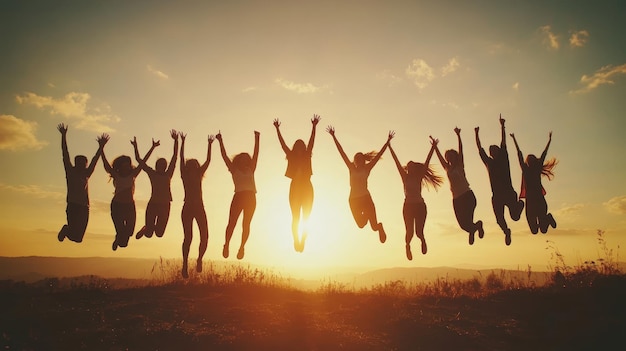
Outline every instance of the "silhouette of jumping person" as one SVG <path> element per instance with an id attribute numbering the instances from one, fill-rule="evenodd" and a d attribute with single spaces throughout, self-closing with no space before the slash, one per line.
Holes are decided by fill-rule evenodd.
<path id="1" fill-rule="evenodd" d="M 387 141 L 378 153 L 374 151 L 364 154 L 360 151 L 354 155 L 354 162 L 350 161 L 344 151 L 335 134 L 335 130 L 332 126 L 328 126 L 326 130 L 333 138 L 335 144 L 342 158 L 349 170 L 350 182 L 350 187 L 349 204 L 354 220 L 359 228 L 363 228 L 369 222 L 372 230 L 378 232 L 380 243 L 386 242 L 386 234 L 383 227 L 383 224 L 378 222 L 375 207 L 368 189 L 368 178 L 371 171 L 389 145 L 390 141 L 394 137 L 394 132 L 389 132 Z"/>
<path id="2" fill-rule="evenodd" d="M 181 140 L 180 157 L 181 161 L 180 170 L 185 194 L 181 217 L 184 234 L 184 239 L 182 247 L 183 258 L 182 275 L 184 278 L 188 278 L 188 259 L 192 238 L 193 222 L 194 218 L 198 226 L 200 238 L 199 251 L 196 267 L 196 272 L 202 272 L 202 260 L 207 248 L 208 240 L 208 224 L 202 196 L 202 178 L 209 165 L 211 158 L 211 145 L 214 140 L 213 134 L 208 136 L 207 157 L 204 163 L 200 165 L 197 159 L 185 159 L 184 154 L 186 134 L 180 133 Z"/>
<path id="3" fill-rule="evenodd" d="M 475 128 L 476 143 L 479 151 L 479 154 L 488 171 L 492 193 L 492 205 L 496 220 L 505 235 L 505 245 L 511 245 L 511 232 L 504 217 L 505 206 L 508 208 L 511 219 L 515 221 L 519 220 L 524 207 L 524 202 L 518 199 L 518 195 L 512 186 L 509 159 L 506 142 L 505 121 L 500 115 L 499 120 L 501 127 L 501 141 L 500 146 L 492 145 L 489 148 L 489 157 L 482 147 L 479 136 L 479 127 Z"/>
<path id="4" fill-rule="evenodd" d="M 171 189 L 171 180 L 173 176 L 176 164 L 178 153 L 178 134 L 176 130 L 171 130 L 170 135 L 174 141 L 174 145 L 172 157 L 168 166 L 166 158 L 159 158 L 155 164 L 155 169 L 151 168 L 140 158 L 138 149 L 136 143 L 134 144 L 135 158 L 138 163 L 140 168 L 148 175 L 151 183 L 151 196 L 146 208 L 145 215 L 145 224 L 136 234 L 136 238 L 139 239 L 143 236 L 151 238 L 155 233 L 157 237 L 162 237 L 165 231 L 169 218 L 172 198 Z"/>
<path id="5" fill-rule="evenodd" d="M 97 137 L 99 148 L 87 166 L 87 157 L 83 155 L 76 155 L 74 159 L 74 165 L 71 164 L 67 143 L 67 136 L 68 126 L 61 122 L 57 127 L 61 135 L 61 140 L 62 156 L 66 177 L 67 192 L 66 203 L 67 201 L 66 212 L 67 224 L 64 225 L 58 234 L 58 240 L 62 242 L 66 238 L 74 242 L 81 243 L 84 237 L 89 218 L 89 207 L 88 180 L 93 173 L 104 146 L 109 139 L 108 134 L 103 134 Z"/>
<path id="6" fill-rule="evenodd" d="M 133 236 L 134 229 L 136 221 L 136 209 L 134 199 L 135 180 L 141 169 L 134 166 L 130 157 L 126 155 L 121 155 L 114 159 L 112 166 L 107 160 L 103 149 L 101 154 L 104 167 L 107 172 L 113 180 L 114 189 L 114 195 L 111 202 L 111 215 L 116 231 L 116 236 L 111 248 L 114 252 L 119 247 L 127 247 L 129 238 Z M 147 160 L 154 149 L 159 144 L 153 141 L 153 145 L 144 158 L 143 163 Z M 132 139 L 131 144 L 136 148 L 136 139 Z"/>
<path id="7" fill-rule="evenodd" d="M 221 154 L 224 161 L 232 177 L 235 190 L 230 206 L 229 219 L 225 234 L 225 242 L 222 253 L 224 258 L 229 258 L 229 246 L 234 230 L 236 224 L 240 215 L 243 212 L 241 243 L 237 255 L 237 259 L 243 259 L 245 252 L 245 245 L 249 237 L 250 231 L 250 224 L 256 208 L 256 188 L 254 174 L 257 164 L 259 149 L 260 132 L 254 131 L 255 140 L 254 151 L 252 157 L 247 153 L 240 153 L 233 157 L 232 162 L 226 152 L 221 132 L 216 135 L 216 139 L 219 141 Z"/>
<path id="8" fill-rule="evenodd" d="M 475 196 L 467 180 L 464 168 L 464 160 L 462 142 L 460 135 L 461 130 L 457 127 L 453 130 L 457 136 L 458 142 L 458 151 L 453 149 L 446 150 L 444 159 L 437 145 L 436 139 L 431 138 L 437 155 L 446 173 L 448 178 L 453 199 L 453 207 L 457 221 L 460 227 L 469 234 L 469 244 L 473 246 L 476 231 L 478 231 L 479 238 L 483 238 L 484 234 L 483 223 L 481 220 L 474 222 L 474 212 L 477 204 Z"/>
<path id="9" fill-rule="evenodd" d="M 406 256 L 408 260 L 412 260 L 411 243 L 413 236 L 417 236 L 421 241 L 421 250 L 422 254 L 427 254 L 427 246 L 424 234 L 424 227 L 427 214 L 427 207 L 421 194 L 423 185 L 430 186 L 436 189 L 442 184 L 442 178 L 434 173 L 429 163 L 435 148 L 436 141 L 433 141 L 425 162 L 421 163 L 410 161 L 403 167 L 399 161 L 390 143 L 389 149 L 402 179 L 405 196 L 403 207 L 403 217 L 405 224 L 405 246 Z"/>
<path id="10" fill-rule="evenodd" d="M 321 119 L 319 115 L 314 115 L 311 120 L 312 128 L 308 144 L 301 139 L 296 140 L 291 150 L 286 144 L 280 131 L 280 122 L 277 118 L 272 122 L 276 129 L 279 141 L 282 148 L 286 155 L 288 163 L 285 176 L 291 179 L 291 183 L 289 193 L 289 199 L 292 216 L 292 232 L 294 243 L 294 249 L 298 252 L 303 252 L 307 235 L 306 224 L 311 213 L 314 197 L 313 187 L 311 181 L 312 171 L 311 160 L 317 125 Z M 301 216 L 305 225 L 301 238 L 299 232 L 299 226 Z"/>
<path id="11" fill-rule="evenodd" d="M 539 159 L 533 154 L 528 154 L 525 161 L 514 134 L 510 134 L 514 141 L 517 151 L 519 163 L 522 170 L 522 186 L 520 192 L 520 198 L 526 198 L 526 216 L 528 224 L 532 234 L 536 234 L 540 230 L 543 234 L 547 233 L 549 226 L 556 228 L 557 224 L 551 213 L 548 213 L 547 204 L 545 198 L 545 190 L 542 185 L 541 181 L 541 177 L 546 176 L 550 181 L 553 176 L 553 169 L 557 163 L 556 159 L 552 158 L 546 162 L 545 160 L 552 136 L 552 132 L 550 132 L 548 142 Z"/>

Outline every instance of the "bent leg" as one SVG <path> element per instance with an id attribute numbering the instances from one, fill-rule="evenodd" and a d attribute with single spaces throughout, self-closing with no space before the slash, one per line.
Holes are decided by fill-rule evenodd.
<path id="1" fill-rule="evenodd" d="M 367 214 L 367 209 L 366 211 L 363 197 L 359 197 L 355 198 L 349 198 L 349 205 L 354 219 L 356 223 L 359 228 L 364 228 L 368 221 Z"/>
<path id="2" fill-rule="evenodd" d="M 164 234 L 169 218 L 171 206 L 169 202 L 164 204 L 160 204 L 156 216 L 156 223 L 154 231 L 157 237 L 162 237 Z"/>
<path id="3" fill-rule="evenodd" d="M 250 229 L 251 221 L 255 211 L 256 207 L 256 195 L 252 192 L 247 192 L 245 200 L 243 206 L 242 234 L 241 242 L 239 250 L 237 256 L 238 259 L 242 259 L 244 256 L 245 244 L 247 243 L 250 233 Z"/>

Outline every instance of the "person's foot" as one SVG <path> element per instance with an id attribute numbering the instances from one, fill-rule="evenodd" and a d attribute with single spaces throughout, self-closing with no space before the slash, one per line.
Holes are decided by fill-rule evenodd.
<path id="1" fill-rule="evenodd" d="M 241 260 L 242 259 L 243 259 L 245 252 L 244 253 L 244 248 L 242 247 L 240 247 L 237 254 L 237 259 Z"/>
<path id="2" fill-rule="evenodd" d="M 182 277 L 186 279 L 189 278 L 187 263 L 183 263 L 182 269 L 181 271 Z"/>
<path id="3" fill-rule="evenodd" d="M 405 246 L 406 256 L 408 260 L 412 260 L 413 258 L 411 250 L 410 244 L 405 244 Z"/>
<path id="4" fill-rule="evenodd" d="M 478 220 L 476 224 L 478 227 L 478 235 L 481 240 L 484 236 L 484 233 L 483 224 L 482 220 Z"/>
<path id="5" fill-rule="evenodd" d="M 380 227 L 378 231 L 379 235 L 379 239 L 381 243 L 385 243 L 385 242 L 387 238 L 386 234 L 382 225 L 382 223 L 380 223 Z"/>
<path id="6" fill-rule="evenodd" d="M 515 212 L 512 214 L 511 218 L 515 221 L 519 220 L 523 211 L 525 204 L 523 200 L 518 200 L 517 204 L 517 208 Z"/>
<path id="7" fill-rule="evenodd" d="M 200 259 L 197 259 L 196 271 L 199 273 L 203 272 L 202 271 L 202 259 L 198 258 Z"/>
<path id="8" fill-rule="evenodd" d="M 144 225 L 136 234 L 136 239 L 139 239 L 145 235 L 146 228 Z"/>
<path id="9" fill-rule="evenodd" d="M 504 232 L 505 236 L 505 243 L 508 247 L 511 243 L 511 231 L 508 227 Z"/>
<path id="10" fill-rule="evenodd" d="M 421 238 L 421 250 L 422 254 L 426 254 L 427 252 L 427 246 L 426 242 L 424 238 Z"/>
<path id="11" fill-rule="evenodd" d="M 63 228 L 59 231 L 58 236 L 58 241 L 62 242 L 67 236 L 68 226 L 67 224 L 62 227 Z"/>
<path id="12" fill-rule="evenodd" d="M 228 258 L 229 256 L 229 249 L 228 245 L 225 244 L 223 247 L 223 249 L 222 254 L 224 258 Z"/>
<path id="13" fill-rule="evenodd" d="M 473 245 L 475 240 L 475 234 L 473 233 L 469 233 L 469 245 Z"/>
<path id="14" fill-rule="evenodd" d="M 548 214 L 549 224 L 551 226 L 554 228 L 557 228 L 557 225 L 555 220 L 552 214 Z"/>
<path id="15" fill-rule="evenodd" d="M 116 240 L 115 239 L 112 245 L 112 250 L 115 251 L 116 251 L 119 245 L 118 244 Z"/>

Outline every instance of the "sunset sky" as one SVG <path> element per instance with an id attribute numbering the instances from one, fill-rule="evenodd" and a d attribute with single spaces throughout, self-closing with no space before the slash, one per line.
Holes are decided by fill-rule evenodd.
<path id="1" fill-rule="evenodd" d="M 83 243 L 58 242 L 57 233 L 65 222 L 65 179 L 57 123 L 69 124 L 68 140 L 70 155 L 84 154 L 91 158 L 97 149 L 96 136 L 105 131 L 112 136 L 105 150 L 109 160 L 121 154 L 133 155 L 129 140 L 136 135 L 141 153 L 148 151 L 152 137 L 162 142 L 148 162 L 152 167 L 158 157 L 172 157 L 171 128 L 188 133 L 186 157 L 205 160 L 207 135 L 221 130 L 228 154 L 253 151 L 255 129 L 261 133 L 259 162 L 256 174 L 257 208 L 243 262 L 290 269 L 290 273 L 329 272 L 329 267 L 422 267 L 472 265 L 543 270 L 551 263 L 547 240 L 552 240 L 570 265 L 599 257 L 595 231 L 605 229 L 608 245 L 616 248 L 626 240 L 626 137 L 626 6 L 617 1 L 186 1 L 1 1 L 0 5 L 0 165 L 0 256 L 31 256 L 181 258 L 183 189 L 178 168 L 172 182 L 173 200 L 170 220 L 164 238 L 132 240 L 127 248 L 111 251 L 114 231 L 109 208 L 113 187 L 100 161 L 90 181 L 91 217 Z M 456 147 L 455 126 L 462 130 L 467 178 L 478 200 L 475 218 L 484 220 L 485 238 L 471 246 L 455 220 L 447 178 L 440 190 L 423 190 L 428 212 L 425 232 L 429 253 L 421 256 L 416 238 L 413 262 L 404 255 L 403 187 L 390 154 L 386 153 L 370 174 L 369 189 L 389 238 L 383 245 L 369 228 L 358 229 L 348 208 L 349 173 L 325 128 L 331 124 L 348 155 L 380 149 L 390 129 L 397 132 L 392 144 L 401 162 L 424 161 L 430 146 L 428 136 L 439 137 L 441 151 Z M 531 235 L 524 216 L 516 223 L 507 218 L 513 232 L 513 243 L 507 247 L 492 210 L 488 174 L 479 157 L 474 139 L 474 127 L 479 126 L 483 147 L 500 142 L 498 115 L 506 119 L 507 132 L 514 132 L 524 153 L 541 154 L 551 130 L 554 136 L 548 155 L 559 160 L 553 181 L 543 180 L 548 204 L 559 226 L 545 234 Z M 291 238 L 285 158 L 271 121 L 279 117 L 287 144 L 309 137 L 313 113 L 322 116 L 312 157 L 315 198 L 311 232 L 304 253 L 295 253 Z M 206 260 L 223 260 L 221 253 L 233 186 L 216 142 L 203 185 L 210 235 Z M 143 173 L 136 179 L 137 231 L 143 224 L 144 209 L 150 194 L 149 178 Z M 522 178 L 512 140 L 508 137 L 513 185 L 518 188 Z M 236 250 L 242 233 L 238 222 L 230 249 Z M 195 226 L 190 258 L 197 257 L 198 231 Z M 446 177 L 440 163 L 433 157 L 434 170 Z"/>

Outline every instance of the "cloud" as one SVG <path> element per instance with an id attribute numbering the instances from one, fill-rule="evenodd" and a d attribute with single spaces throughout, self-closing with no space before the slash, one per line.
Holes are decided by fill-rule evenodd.
<path id="1" fill-rule="evenodd" d="M 242 90 L 243 94 L 244 93 L 250 92 L 258 90 L 258 88 L 253 86 L 248 86 L 250 87 L 247 87 L 243 89 Z"/>
<path id="2" fill-rule="evenodd" d="M 512 86 L 512 89 L 516 91 L 519 91 L 519 82 L 515 82 Z"/>
<path id="3" fill-rule="evenodd" d="M 575 215 L 579 213 L 585 206 L 584 204 L 578 203 L 580 204 L 569 205 L 561 208 L 554 212 L 554 214 L 558 216 L 567 215 Z"/>
<path id="4" fill-rule="evenodd" d="M 587 43 L 589 38 L 589 34 L 588 31 L 584 30 L 579 30 L 581 31 L 575 31 L 571 32 L 570 39 L 569 38 L 570 46 L 573 47 L 583 47 Z"/>
<path id="5" fill-rule="evenodd" d="M 546 25 L 539 28 L 539 30 L 541 33 L 543 37 L 543 43 L 549 48 L 554 50 L 558 50 L 559 48 L 558 36 L 551 31 L 551 27 L 550 25 Z"/>
<path id="6" fill-rule="evenodd" d="M 457 58 L 451 58 L 445 66 L 441 68 L 442 73 L 442 77 L 443 77 L 457 70 L 460 66 L 460 64 Z"/>
<path id="7" fill-rule="evenodd" d="M 384 71 L 378 73 L 376 76 L 379 79 L 388 82 L 388 86 L 393 86 L 401 82 L 404 79 L 401 77 L 399 77 L 393 74 L 388 70 L 382 70 Z"/>
<path id="8" fill-rule="evenodd" d="M 35 133 L 38 126 L 36 122 L 26 121 L 11 115 L 0 115 L 0 150 L 6 150 L 15 151 L 31 149 L 38 150 L 47 144 L 47 142 L 38 140 Z"/>
<path id="9" fill-rule="evenodd" d="M 38 185 L 8 185 L 0 182 L 0 191 L 8 191 L 18 193 L 37 198 L 42 199 L 47 198 L 60 200 L 65 198 L 65 194 L 59 192 L 47 190 Z"/>
<path id="10" fill-rule="evenodd" d="M 297 83 L 290 81 L 285 80 L 281 78 L 276 78 L 275 82 L 285 89 L 291 91 L 293 91 L 299 94 L 315 93 L 324 87 L 316 86 L 310 83 Z"/>
<path id="11" fill-rule="evenodd" d="M 612 213 L 619 214 L 626 214 L 626 195 L 624 196 L 613 197 L 603 204 L 608 211 Z"/>
<path id="12" fill-rule="evenodd" d="M 611 65 L 605 66 L 601 68 L 592 75 L 591 76 L 583 75 L 581 78 L 579 83 L 584 86 L 578 90 L 570 91 L 570 93 L 586 93 L 592 90 L 597 88 L 602 85 L 609 84 L 614 84 L 613 77 L 623 74 L 626 74 L 626 64 L 624 64 L 615 67 Z"/>
<path id="13" fill-rule="evenodd" d="M 405 70 L 406 75 L 413 80 L 413 82 L 420 90 L 425 88 L 431 81 L 435 79 L 434 71 L 424 60 L 420 59 L 414 59 Z"/>
<path id="14" fill-rule="evenodd" d="M 154 68 L 150 65 L 147 65 L 147 70 L 151 73 L 159 78 L 164 80 L 168 80 L 169 78 L 169 76 L 163 72 Z"/>
<path id="15" fill-rule="evenodd" d="M 48 110 L 53 115 L 59 115 L 77 123 L 75 128 L 80 129 L 101 132 L 111 132 L 115 130 L 107 124 L 115 122 L 119 122 L 120 118 L 115 115 L 110 113 L 110 107 L 105 104 L 95 107 L 88 107 L 91 97 L 88 93 L 70 92 L 63 97 L 58 99 L 52 97 L 42 96 L 30 92 L 16 96 L 17 102 L 21 104 L 30 104 L 42 110 Z"/>

